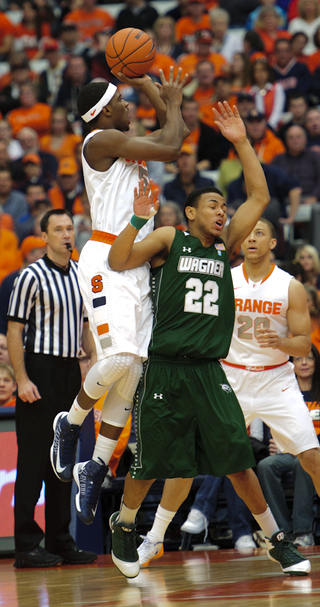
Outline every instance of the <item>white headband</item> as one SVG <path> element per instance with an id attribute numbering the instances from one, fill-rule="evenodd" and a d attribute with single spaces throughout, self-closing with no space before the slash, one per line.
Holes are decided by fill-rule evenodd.
<path id="1" fill-rule="evenodd" d="M 85 114 L 80 117 L 87 123 L 94 119 L 110 101 L 113 97 L 117 91 L 117 87 L 113 84 L 109 83 L 108 87 L 104 94 L 98 102 L 89 110 Z"/>

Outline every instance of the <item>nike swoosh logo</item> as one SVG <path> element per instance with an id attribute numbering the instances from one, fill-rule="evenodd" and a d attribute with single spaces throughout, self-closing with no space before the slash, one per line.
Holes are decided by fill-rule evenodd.
<path id="1" fill-rule="evenodd" d="M 63 473 L 65 471 L 66 467 L 60 467 L 60 442 L 58 442 L 57 454 L 56 465 L 56 469 L 59 474 Z"/>
<path id="2" fill-rule="evenodd" d="M 101 385 L 98 381 L 97 384 L 98 385 L 102 387 L 106 387 L 106 385 L 102 384 Z"/>
<path id="3" fill-rule="evenodd" d="M 94 116 L 94 115 L 96 111 L 96 109 L 92 112 L 90 112 L 90 115 L 93 116 Z"/>
<path id="4" fill-rule="evenodd" d="M 242 287 L 234 287 L 234 290 L 241 288 Z"/>
<path id="5" fill-rule="evenodd" d="M 127 408 L 125 408 L 125 411 L 130 411 L 131 409 L 131 407 Z"/>
<path id="6" fill-rule="evenodd" d="M 282 392 L 286 391 L 286 390 L 290 388 L 288 387 L 284 389 L 282 389 Z"/>

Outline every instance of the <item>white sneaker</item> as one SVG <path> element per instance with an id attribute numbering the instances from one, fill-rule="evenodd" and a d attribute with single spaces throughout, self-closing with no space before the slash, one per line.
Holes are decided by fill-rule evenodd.
<path id="1" fill-rule="evenodd" d="M 253 549 L 257 547 L 253 539 L 252 535 L 244 535 L 240 537 L 239 537 L 237 541 L 235 543 L 234 548 L 239 550 L 244 549 Z"/>
<path id="2" fill-rule="evenodd" d="M 208 520 L 204 514 L 200 510 L 196 509 L 191 509 L 189 513 L 188 517 L 180 529 L 183 532 L 194 534 L 200 534 L 203 530 L 207 530 L 208 524 Z"/>
<path id="3" fill-rule="evenodd" d="M 312 533 L 308 533 L 310 534 L 302 534 L 296 537 L 293 541 L 293 543 L 297 546 L 314 546 L 315 544 L 314 538 Z"/>
<path id="4" fill-rule="evenodd" d="M 143 542 L 138 548 L 138 551 L 140 566 L 148 566 L 150 561 L 153 559 L 159 558 L 164 554 L 163 542 L 153 542 L 146 536 Z"/>

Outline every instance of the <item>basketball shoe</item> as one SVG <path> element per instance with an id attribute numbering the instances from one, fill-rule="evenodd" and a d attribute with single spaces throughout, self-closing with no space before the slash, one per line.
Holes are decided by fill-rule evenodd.
<path id="1" fill-rule="evenodd" d="M 76 464 L 73 470 L 73 477 L 78 487 L 78 491 L 75 498 L 75 502 L 77 513 L 82 522 L 89 525 L 93 522 L 97 507 L 101 487 L 108 470 L 108 466 L 99 458 L 101 463 L 91 460 Z"/>
<path id="2" fill-rule="evenodd" d="M 112 561 L 123 575 L 128 578 L 132 578 L 137 577 L 140 571 L 139 556 L 136 545 L 136 524 L 124 524 L 118 522 L 119 512 L 114 512 L 109 519 L 109 524 L 112 534 Z"/>
<path id="3" fill-rule="evenodd" d="M 160 558 L 164 554 L 163 542 L 153 542 L 146 536 L 143 541 L 138 548 L 138 552 L 140 565 L 145 567 L 149 565 L 150 561 L 154 559 Z"/>
<path id="4" fill-rule="evenodd" d="M 57 477 L 64 482 L 68 482 L 72 480 L 74 466 L 76 458 L 76 452 L 77 442 L 81 432 L 81 427 L 76 425 L 71 425 L 67 420 L 68 412 L 60 412 L 55 418 L 53 423 L 54 437 L 52 445 L 50 449 L 50 457 L 53 469 Z"/>
<path id="5" fill-rule="evenodd" d="M 288 541 L 283 530 L 280 530 L 273 535 L 269 541 L 273 544 L 273 548 L 269 549 L 267 553 L 270 560 L 274 561 L 279 563 L 284 573 L 287 573 L 292 576 L 303 576 L 308 574 L 311 570 L 310 561 L 302 556 L 302 555 L 296 548 L 293 543 Z"/>

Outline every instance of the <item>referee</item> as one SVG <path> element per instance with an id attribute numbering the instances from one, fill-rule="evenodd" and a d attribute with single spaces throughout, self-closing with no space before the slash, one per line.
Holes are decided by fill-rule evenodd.
<path id="1" fill-rule="evenodd" d="M 78 549 L 69 531 L 70 514 L 71 483 L 61 483 L 52 470 L 49 453 L 53 438 L 53 419 L 63 409 L 69 409 L 82 384 L 78 359 L 82 337 L 82 346 L 93 364 L 96 360 L 95 348 L 88 324 L 83 317 L 83 304 L 77 281 L 77 264 L 69 259 L 74 245 L 74 229 L 71 215 L 63 209 L 50 209 L 41 220 L 42 236 L 47 245 L 47 254 L 23 270 L 16 279 L 10 299 L 8 313 L 8 347 L 18 386 L 18 395 L 16 405 L 16 426 L 18 449 L 17 476 L 15 486 L 15 567 L 50 567 L 60 564 L 85 564 L 94 562 L 97 558 L 96 554 Z M 34 510 L 39 497 L 43 480 L 45 484 L 45 534 L 34 519 Z M 45 549 L 38 544 L 45 538 Z"/>

